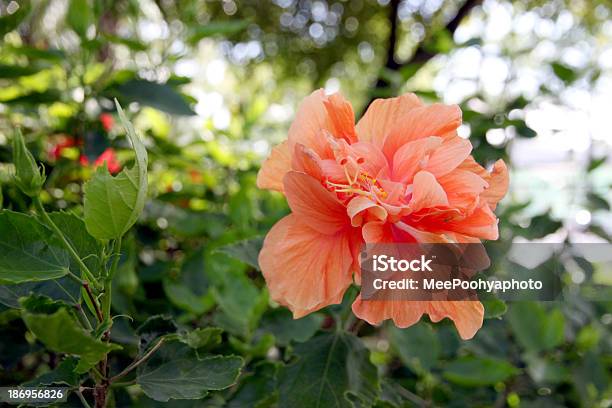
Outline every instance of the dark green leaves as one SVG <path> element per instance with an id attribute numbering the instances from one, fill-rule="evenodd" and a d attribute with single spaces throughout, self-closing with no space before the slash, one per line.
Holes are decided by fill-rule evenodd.
<path id="1" fill-rule="evenodd" d="M 0 284 L 7 284 L 46 280 L 59 278 L 68 274 L 70 262 L 69 255 L 63 248 L 58 238 L 54 236 L 53 232 L 40 223 L 33 217 L 3 209 L 0 213 Z"/>
<path id="2" fill-rule="evenodd" d="M 509 363 L 505 361 L 491 358 L 471 357 L 464 357 L 450 363 L 447 367 L 443 374 L 445 378 L 454 383 L 464 386 L 475 386 L 492 385 L 501 382 L 518 373 L 517 369 Z"/>
<path id="3" fill-rule="evenodd" d="M 242 358 L 234 356 L 211 356 L 200 359 L 190 347 L 179 342 L 170 342 L 162 346 L 138 371 L 137 381 L 147 396 L 159 401 L 167 401 L 171 399 L 201 399 L 211 390 L 219 390 L 224 389 L 234 384 L 240 372 L 243 362 Z"/>
<path id="4" fill-rule="evenodd" d="M 560 310 L 556 309 L 547 312 L 541 304 L 529 302 L 517 302 L 512 305 L 507 314 L 508 318 L 513 330 L 514 335 L 518 341 L 526 350 L 535 352 L 549 350 L 561 344 L 564 339 L 564 328 L 565 320 L 563 315 Z"/>
<path id="5" fill-rule="evenodd" d="M 229 256 L 239 260 L 259 270 L 258 256 L 263 244 L 264 237 L 262 236 L 236 242 L 219 248 L 218 251 L 224 253 Z"/>
<path id="6" fill-rule="evenodd" d="M 131 102 L 137 102 L 143 105 L 149 106 L 171 114 L 180 115 L 195 115 L 195 113 L 190 107 L 185 100 L 174 88 L 167 84 L 161 84 L 144 80 L 137 79 L 133 79 L 117 86 L 117 90 L 123 97 Z"/>
<path id="7" fill-rule="evenodd" d="M 119 345 L 106 343 L 92 337 L 80 327 L 74 318 L 70 315 L 66 309 L 62 308 L 51 314 L 37 314 L 28 312 L 24 312 L 22 317 L 29 330 L 33 332 L 37 338 L 51 350 L 62 353 L 73 354 L 81 357 L 76 371 L 82 373 L 86 372 L 98 362 L 102 360 L 106 354 L 113 350 L 122 349 Z"/>
<path id="8" fill-rule="evenodd" d="M 21 6 L 15 11 L 11 14 L 5 15 L 0 18 L 0 38 L 5 34 L 13 30 L 18 27 L 21 22 L 27 17 L 29 13 L 31 8 L 29 0 L 19 2 Z"/>
<path id="9" fill-rule="evenodd" d="M 388 331 L 391 344 L 397 351 L 403 363 L 417 372 L 424 370 L 428 370 L 435 364 L 440 352 L 440 344 L 437 336 L 431 326 L 425 323 L 419 323 L 405 329 L 399 329 L 392 325 L 388 326 Z"/>
<path id="10" fill-rule="evenodd" d="M 131 169 L 123 169 L 116 177 L 112 176 L 105 167 L 99 167 L 93 178 L 84 186 L 85 198 L 84 205 L 86 230 L 96 238 L 106 240 L 119 238 L 132 227 L 137 220 L 144 207 L 147 193 L 147 151 L 117 102 L 117 108 L 120 118 L 135 151 L 137 160 Z"/>
<path id="11" fill-rule="evenodd" d="M 350 334 L 340 332 L 322 334 L 307 342 L 296 345 L 295 350 L 298 359 L 284 368 L 279 374 L 279 407 L 303 408 L 323 408 L 352 407 L 350 400 L 359 400 L 371 405 L 376 398 L 380 390 L 378 376 L 376 368 L 369 360 L 369 353 L 359 339 Z"/>

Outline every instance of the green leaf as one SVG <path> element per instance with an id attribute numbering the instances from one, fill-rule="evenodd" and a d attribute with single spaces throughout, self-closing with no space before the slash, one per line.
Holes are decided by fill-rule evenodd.
<path id="1" fill-rule="evenodd" d="M 13 65 L 0 64 L 0 78 L 6 79 L 9 78 L 19 78 L 19 77 L 32 75 L 40 71 L 41 71 L 42 67 L 31 65 L 27 66 Z"/>
<path id="2" fill-rule="evenodd" d="M 277 374 L 279 363 L 272 363 L 267 361 L 263 361 L 255 365 L 255 369 L 253 373 L 241 379 L 239 388 L 228 402 L 227 408 L 258 408 L 271 407 L 278 397 L 277 392 Z"/>
<path id="3" fill-rule="evenodd" d="M 272 333 L 276 339 L 276 343 L 281 346 L 287 346 L 291 341 L 304 342 L 311 338 L 321 326 L 323 320 L 323 316 L 316 314 L 310 314 L 299 319 L 293 319 L 292 313 L 285 308 L 276 308 L 265 314 L 260 325 L 262 330 Z"/>
<path id="4" fill-rule="evenodd" d="M 31 216 L 6 210 L 0 210 L 0 284 L 11 284 L 60 278 L 68 274 L 70 262 L 69 254 L 63 248 L 61 243 L 54 233 Z"/>
<path id="5" fill-rule="evenodd" d="M 230 21 L 225 21 L 213 22 L 203 25 L 197 27 L 187 41 L 193 44 L 204 38 L 219 35 L 224 35 L 226 36 L 240 32 L 247 28 L 250 23 L 248 20 L 234 20 Z"/>
<path id="6" fill-rule="evenodd" d="M 202 349 L 211 348 L 221 343 L 221 335 L 223 331 L 222 329 L 214 327 L 207 327 L 205 328 L 198 328 L 192 331 L 180 335 L 179 340 L 194 349 Z"/>
<path id="7" fill-rule="evenodd" d="M 393 347 L 399 354 L 401 361 L 409 367 L 417 372 L 428 371 L 434 366 L 438 358 L 440 351 L 440 344 L 437 335 L 429 324 L 421 322 L 408 328 L 402 329 L 397 328 L 393 325 L 386 326 L 390 342 Z"/>
<path id="8" fill-rule="evenodd" d="M 43 374 L 32 380 L 20 385 L 30 387 L 34 387 L 54 385 L 60 385 L 77 386 L 79 383 L 79 376 L 75 371 L 78 364 L 78 359 L 74 357 L 68 357 L 61 362 L 55 369 Z"/>
<path id="9" fill-rule="evenodd" d="M 243 365 L 242 358 L 235 356 L 211 356 L 199 359 L 194 350 L 179 342 L 171 342 L 165 344 L 143 365 L 138 369 L 137 382 L 147 396 L 158 401 L 167 401 L 171 399 L 201 399 L 211 390 L 221 390 L 227 388 L 235 383 Z"/>
<path id="10" fill-rule="evenodd" d="M 347 396 L 347 392 L 372 405 L 380 392 L 380 388 L 377 369 L 369 360 L 369 351 L 365 348 L 360 339 L 348 333 L 339 332 L 321 334 L 304 343 L 297 344 L 295 348 L 297 360 L 283 368 L 279 373 L 279 400 L 278 407 L 283 408 L 308 408 L 353 407 Z"/>
<path id="11" fill-rule="evenodd" d="M 171 114 L 191 116 L 195 114 L 186 101 L 174 88 L 166 84 L 161 84 L 139 79 L 132 79 L 120 85 L 115 89 L 127 100 L 131 102 L 137 102 L 143 105 L 149 106 Z"/>
<path id="12" fill-rule="evenodd" d="M 589 207 L 593 210 L 599 210 L 610 211 L 611 208 L 609 202 L 603 197 L 593 192 L 589 192 L 588 194 L 587 192 L 587 198 L 589 205 Z"/>
<path id="13" fill-rule="evenodd" d="M 63 353 L 76 355 L 80 357 L 80 360 L 76 370 L 79 374 L 86 372 L 97 363 L 103 359 L 110 351 L 121 349 L 121 346 L 110 343 L 106 343 L 92 337 L 80 327 L 74 318 L 70 315 L 66 309 L 62 308 L 52 314 L 37 314 L 25 312 L 21 315 L 28 328 L 46 347 L 53 351 Z"/>
<path id="14" fill-rule="evenodd" d="M 482 302 L 485 309 L 485 313 L 484 318 L 487 319 L 493 318 L 497 318 L 505 314 L 507 310 L 507 305 L 503 300 L 497 299 L 492 299 L 488 300 L 483 300 Z"/>
<path id="15" fill-rule="evenodd" d="M 67 305 L 75 305 L 80 303 L 81 296 L 80 295 L 82 286 L 74 280 L 68 277 L 37 282 L 27 282 L 19 284 L 5 285 L 0 285 L 0 304 L 13 308 L 21 308 L 19 301 L 20 298 L 29 296 L 33 294 L 43 295 L 51 299 L 60 301 Z"/>
<path id="16" fill-rule="evenodd" d="M 560 79 L 567 84 L 574 82 L 577 79 L 578 75 L 576 71 L 570 67 L 562 63 L 558 62 L 553 62 L 551 66 L 555 75 Z"/>
<path id="17" fill-rule="evenodd" d="M 71 0 L 68 8 L 67 19 L 68 23 L 73 30 L 82 38 L 86 37 L 87 30 L 93 22 L 94 18 L 92 7 L 87 0 Z"/>
<path id="18" fill-rule="evenodd" d="M 58 227 L 76 251 L 79 256 L 90 270 L 95 274 L 99 269 L 102 256 L 102 247 L 99 242 L 87 232 L 86 226 L 84 220 L 78 216 L 74 214 L 63 212 L 53 212 L 48 215 Z M 70 269 L 74 271 L 79 271 L 79 266 L 71 257 L 71 264 Z"/>
<path id="19" fill-rule="evenodd" d="M 244 240 L 220 247 L 216 250 L 231 257 L 239 260 L 257 269 L 259 269 L 258 259 L 259 253 L 263 245 L 264 236 Z"/>
<path id="20" fill-rule="evenodd" d="M 115 177 L 111 176 L 105 166 L 99 167 L 93 178 L 84 185 L 84 212 L 87 231 L 96 238 L 104 240 L 116 239 L 124 235 L 134 224 L 137 220 L 144 207 L 147 193 L 147 151 L 118 103 L 116 103 L 119 116 L 136 153 L 136 161 L 132 169 L 124 169 Z"/>
<path id="21" fill-rule="evenodd" d="M 209 282 L 204 272 L 205 266 L 205 258 L 203 249 L 199 249 L 187 256 L 182 265 L 178 274 L 173 270 L 163 280 L 163 288 L 166 295 L 171 302 L 176 306 L 191 313 L 199 315 L 203 314 L 209 310 L 214 306 L 214 299 L 209 293 Z"/>
<path id="22" fill-rule="evenodd" d="M 532 302 L 515 302 L 510 308 L 507 315 L 514 334 L 520 345 L 528 351 L 544 351 L 549 350 L 563 343 L 564 339 L 564 317 L 560 310 L 554 309 L 547 313 L 542 305 Z"/>
<path id="23" fill-rule="evenodd" d="M 480 357 L 463 357 L 450 363 L 442 375 L 450 381 L 459 385 L 473 387 L 491 385 L 504 381 L 517 374 L 519 370 L 509 363 L 505 361 L 497 359 Z"/>
<path id="24" fill-rule="evenodd" d="M 162 315 L 155 315 L 148 318 L 142 325 L 137 328 L 136 333 L 140 338 L 139 344 L 141 353 L 146 351 L 150 345 L 155 340 L 162 336 L 175 333 L 177 328 L 171 317 Z"/>
<path id="25" fill-rule="evenodd" d="M 607 157 L 603 155 L 603 157 L 591 159 L 587 168 L 587 172 L 591 172 L 598 168 L 602 165 L 607 161 Z"/>

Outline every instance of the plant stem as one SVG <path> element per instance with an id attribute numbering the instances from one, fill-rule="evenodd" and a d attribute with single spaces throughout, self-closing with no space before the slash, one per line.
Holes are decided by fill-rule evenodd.
<path id="1" fill-rule="evenodd" d="M 113 259 L 111 267 L 105 279 L 104 284 L 103 312 L 105 319 L 110 319 L 111 313 L 112 282 L 117 268 L 121 253 L 122 237 L 120 237 L 115 240 L 113 251 Z"/>
<path id="2" fill-rule="evenodd" d="M 147 360 L 160 348 L 163 343 L 165 339 L 162 338 L 146 353 L 139 359 L 135 361 L 118 374 L 110 378 L 109 382 L 113 383 L 112 382 L 126 375 L 141 364 Z"/>
<path id="3" fill-rule="evenodd" d="M 44 208 L 41 201 L 39 197 L 34 197 L 33 200 L 38 213 L 42 217 L 45 222 L 56 234 L 60 239 L 65 247 L 68 251 L 72 257 L 77 263 L 85 275 L 87 279 L 96 285 L 97 284 L 97 280 L 89 269 L 84 263 L 76 251 L 67 239 L 62 232 L 52 220 Z"/>
<path id="4" fill-rule="evenodd" d="M 93 294 L 89 285 L 88 282 L 83 282 L 83 287 L 85 290 L 94 308 L 96 316 L 99 322 L 102 322 L 104 318 L 97 300 Z"/>
<path id="5" fill-rule="evenodd" d="M 81 402 L 85 408 L 91 408 L 90 404 L 87 401 L 80 390 L 76 390 L 76 393 Z"/>

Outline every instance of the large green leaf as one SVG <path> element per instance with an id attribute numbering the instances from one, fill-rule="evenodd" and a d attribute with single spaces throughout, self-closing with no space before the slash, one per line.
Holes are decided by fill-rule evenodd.
<path id="1" fill-rule="evenodd" d="M 292 341 L 303 342 L 311 338 L 321 326 L 323 320 L 323 316 L 319 314 L 311 314 L 299 319 L 293 319 L 292 313 L 285 308 L 278 308 L 272 310 L 264 315 L 261 322 L 260 327 L 264 332 L 269 332 L 273 334 L 278 345 L 282 346 L 286 346 Z"/>
<path id="2" fill-rule="evenodd" d="M 85 184 L 84 189 L 85 196 L 84 201 L 85 222 L 88 232 L 96 238 L 105 240 L 118 238 L 124 235 L 133 225 L 137 220 L 144 207 L 147 193 L 147 151 L 117 102 L 117 108 L 120 118 L 135 151 L 136 159 L 134 166 L 129 169 L 124 169 L 114 178 L 105 167 L 99 167 L 93 178 Z"/>
<path id="3" fill-rule="evenodd" d="M 23 312 L 22 317 L 29 330 L 34 333 L 36 337 L 52 351 L 80 356 L 80 360 L 76 370 L 77 372 L 82 373 L 86 372 L 93 366 L 100 361 L 112 350 L 121 349 L 121 346 L 114 344 L 106 343 L 92 337 L 78 325 L 77 321 L 73 318 L 65 308 L 61 308 L 52 314 L 38 314 L 27 312 Z"/>
<path id="4" fill-rule="evenodd" d="M 11 284 L 60 278 L 68 274 L 70 263 L 69 255 L 63 248 L 61 243 L 52 231 L 37 221 L 34 217 L 6 210 L 0 210 L 0 284 Z"/>
<path id="5" fill-rule="evenodd" d="M 185 100 L 174 88 L 167 84 L 161 84 L 144 80 L 137 79 L 133 79 L 117 86 L 117 90 L 123 97 L 131 102 L 137 102 L 143 105 L 149 106 L 171 114 L 182 115 L 195 115 L 195 113 L 190 107 Z"/>
<path id="6" fill-rule="evenodd" d="M 440 343 L 436 334 L 429 324 L 421 322 L 408 328 L 400 329 L 392 325 L 387 328 L 391 344 L 398 353 L 402 362 L 417 372 L 424 370 L 428 370 L 435 364 L 440 352 Z"/>
<path id="7" fill-rule="evenodd" d="M 349 393 L 352 400 L 358 399 L 371 405 L 377 397 L 380 391 L 379 381 L 376 367 L 369 361 L 369 352 L 358 338 L 348 333 L 339 332 L 335 333 L 324 333 L 304 343 L 297 344 L 295 348 L 297 360 L 283 368 L 279 374 L 279 408 L 316 408 L 349 407 L 353 406 L 347 397 Z"/>
<path id="8" fill-rule="evenodd" d="M 506 361 L 492 358 L 468 357 L 464 357 L 451 362 L 447 367 L 443 374 L 445 378 L 454 383 L 465 386 L 479 386 L 492 385 L 505 380 L 518 373 L 518 369 Z"/>
<path id="9" fill-rule="evenodd" d="M 264 236 L 240 241 L 218 248 L 217 251 L 224 253 L 229 256 L 248 264 L 257 269 L 259 269 L 258 259 L 259 253 L 263 245 Z"/>
<path id="10" fill-rule="evenodd" d="M 159 401 L 167 401 L 171 399 L 201 399 L 211 390 L 219 390 L 224 389 L 234 384 L 243 365 L 242 358 L 235 356 L 211 356 L 200 359 L 192 348 L 179 342 L 170 342 L 165 344 L 138 370 L 137 381 L 147 396 Z"/>
<path id="11" fill-rule="evenodd" d="M 564 317 L 560 310 L 554 309 L 547 313 L 543 306 L 537 303 L 531 302 L 515 302 L 510 308 L 507 315 L 514 334 L 520 345 L 528 351 L 543 351 L 551 349 L 561 344 L 564 340 Z"/>
<path id="12" fill-rule="evenodd" d="M 54 212 L 49 214 L 50 218 L 58 227 L 76 251 L 79 256 L 87 266 L 94 274 L 98 271 L 101 258 L 101 252 L 102 248 L 99 242 L 88 233 L 83 219 L 74 214 L 63 212 Z M 71 270 L 78 271 L 80 266 L 71 258 Z"/>

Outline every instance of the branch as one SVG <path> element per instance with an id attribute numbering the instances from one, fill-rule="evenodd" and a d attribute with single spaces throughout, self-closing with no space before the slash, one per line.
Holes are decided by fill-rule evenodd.
<path id="1" fill-rule="evenodd" d="M 164 342 L 166 338 L 161 338 L 150 350 L 139 359 L 135 361 L 118 374 L 110 378 L 109 383 L 112 383 L 118 379 L 126 375 L 150 358 L 161 346 Z"/>
<path id="2" fill-rule="evenodd" d="M 391 0 L 391 11 L 389 16 L 390 28 L 390 32 L 388 44 L 386 61 L 383 70 L 397 71 L 403 67 L 412 64 L 418 64 L 423 65 L 428 61 L 433 58 L 436 54 L 426 50 L 425 39 L 418 44 L 411 58 L 402 63 L 398 63 L 395 59 L 395 55 L 398 41 L 398 18 L 399 0 Z M 443 28 L 452 36 L 462 21 L 470 12 L 474 7 L 481 3 L 482 0 L 466 0 L 458 10 L 456 14 Z M 375 86 L 375 92 L 373 92 L 373 96 L 367 104 L 366 107 L 370 105 L 375 98 L 377 93 L 376 90 L 380 90 L 389 87 L 388 81 L 384 79 L 383 75 L 378 76 Z"/>

